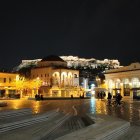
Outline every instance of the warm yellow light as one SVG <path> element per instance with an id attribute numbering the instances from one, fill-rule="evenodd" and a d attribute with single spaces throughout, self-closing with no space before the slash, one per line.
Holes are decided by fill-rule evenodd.
<path id="1" fill-rule="evenodd" d="M 62 72 L 61 76 L 62 76 L 64 75 L 66 78 L 67 74 L 66 72 Z"/>
<path id="2" fill-rule="evenodd" d="M 132 84 L 133 83 L 129 83 L 130 87 Z"/>
<path id="3" fill-rule="evenodd" d="M 19 81 L 19 75 L 16 75 L 16 81 Z"/>
<path id="4" fill-rule="evenodd" d="M 35 102 L 34 113 L 36 114 L 40 112 L 40 102 L 38 101 Z"/>
<path id="5" fill-rule="evenodd" d="M 37 77 L 37 81 L 38 80 L 41 78 Z"/>
<path id="6" fill-rule="evenodd" d="M 112 87 L 116 86 L 114 85 L 116 84 L 112 83 Z"/>
<path id="7" fill-rule="evenodd" d="M 123 84 L 124 83 L 120 83 L 121 87 Z"/>

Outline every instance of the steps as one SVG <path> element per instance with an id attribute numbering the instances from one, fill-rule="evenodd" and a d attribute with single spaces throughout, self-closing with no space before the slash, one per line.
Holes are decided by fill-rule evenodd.
<path id="1" fill-rule="evenodd" d="M 32 118 L 27 119 L 14 122 L 0 125 L 0 133 L 2 133 L 13 130 L 24 127 L 38 123 L 45 121 L 49 118 L 48 117 L 58 114 L 57 113 L 56 111 L 50 111 L 52 112 L 48 112 L 42 115 L 39 115 Z"/>
<path id="2" fill-rule="evenodd" d="M 112 140 L 117 139 L 118 136 L 122 135 L 127 132 L 130 126 L 130 125 L 131 124 L 128 123 L 118 126 L 118 124 L 117 125 L 115 124 L 111 125 L 113 126 L 106 127 L 106 131 L 103 131 L 105 132 L 100 134 L 100 132 L 96 137 L 96 139 L 101 140 L 99 139 L 104 140 Z M 115 122 L 117 123 L 119 122 Z"/>
<path id="3" fill-rule="evenodd" d="M 61 137 L 65 135 L 78 130 L 86 127 L 87 126 L 88 126 L 94 123 L 87 115 L 81 116 L 77 116 L 73 115 L 75 116 L 70 116 L 69 118 L 65 120 L 63 124 L 60 126 L 60 125 L 56 128 L 58 129 L 54 131 L 49 135 L 47 135 L 44 137 L 41 136 L 41 138 L 40 136 L 41 140 L 46 140 L 44 139 L 50 140 L 57 139 L 55 138 Z"/>
<path id="4" fill-rule="evenodd" d="M 0 125 L 7 123 L 11 123 L 17 121 L 19 121 L 25 119 L 30 118 L 34 116 L 32 113 L 32 110 L 29 108 L 22 108 L 24 109 L 11 110 L 5 111 L 1 111 L 0 114 Z"/>
<path id="5" fill-rule="evenodd" d="M 23 108 L 25 109 L 12 110 L 8 111 L 4 111 L 0 112 L 0 120 L 3 119 L 15 117 L 29 114 L 32 114 L 32 110 L 29 108 Z"/>
<path id="6" fill-rule="evenodd" d="M 49 140 L 49 138 L 53 135 L 54 135 L 58 128 L 59 130 L 60 126 L 64 124 L 64 122 L 70 118 L 70 116 L 71 115 L 67 114 L 65 115 L 59 119 L 58 119 L 56 124 L 54 125 L 53 123 L 52 127 L 49 127 L 51 128 L 47 131 L 43 133 L 39 136 L 39 138 L 36 136 L 35 140 L 41 140 L 39 139 L 43 140 L 47 140 L 45 139 Z"/>
<path id="7" fill-rule="evenodd" d="M 56 125 L 55 128 L 57 129 L 52 129 L 55 131 L 52 131 L 49 135 L 45 132 L 43 132 L 47 134 L 47 135 L 43 137 L 43 135 L 40 135 L 40 139 L 43 140 L 47 140 L 45 139 L 50 140 L 52 140 L 65 135 L 71 132 L 73 132 L 82 128 L 86 126 L 84 124 L 80 117 L 76 116 L 72 116 L 70 115 L 69 117 L 64 120 L 61 124 L 62 125 Z M 47 129 L 46 131 L 48 131 Z M 58 123 L 58 120 L 57 121 Z"/>
<path id="8" fill-rule="evenodd" d="M 140 127 L 138 126 L 131 126 L 125 134 L 117 138 L 119 139 L 116 140 L 140 140 Z"/>
<path id="9" fill-rule="evenodd" d="M 130 126 L 130 123 L 122 120 L 121 119 L 113 118 L 109 116 L 108 115 L 108 119 L 107 116 L 103 116 L 105 117 L 102 117 L 97 120 L 96 120 L 95 124 L 89 126 L 85 128 L 74 132 L 59 138 L 56 140 L 65 140 L 65 139 L 69 140 L 73 139 L 74 140 L 83 139 L 88 140 L 88 139 L 105 140 L 113 140 L 123 134 L 127 132 Z"/>

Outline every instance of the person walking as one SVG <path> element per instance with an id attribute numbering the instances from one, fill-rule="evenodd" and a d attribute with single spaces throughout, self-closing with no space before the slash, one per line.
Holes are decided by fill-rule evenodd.
<path id="1" fill-rule="evenodd" d="M 112 96 L 110 92 L 108 92 L 108 98 L 107 96 L 108 102 L 109 107 L 111 104 L 111 100 Z"/>
<path id="2" fill-rule="evenodd" d="M 120 102 L 122 98 L 121 94 L 119 93 L 117 93 L 116 98 L 116 103 L 117 105 L 121 105 L 121 102 Z"/>

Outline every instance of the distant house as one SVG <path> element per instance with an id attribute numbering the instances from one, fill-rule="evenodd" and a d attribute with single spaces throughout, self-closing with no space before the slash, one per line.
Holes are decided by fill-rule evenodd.
<path id="1" fill-rule="evenodd" d="M 133 99 L 140 99 L 140 63 L 132 63 L 132 64 L 128 66 L 122 67 L 118 69 L 107 70 L 105 73 L 107 89 L 108 89 L 115 97 L 116 93 L 120 93 L 124 98 Z"/>

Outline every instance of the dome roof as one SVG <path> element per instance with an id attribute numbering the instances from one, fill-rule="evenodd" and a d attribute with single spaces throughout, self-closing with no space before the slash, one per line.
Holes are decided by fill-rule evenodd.
<path id="1" fill-rule="evenodd" d="M 48 56 L 43 58 L 41 61 L 57 61 L 66 62 L 58 56 L 54 55 L 50 55 Z"/>

